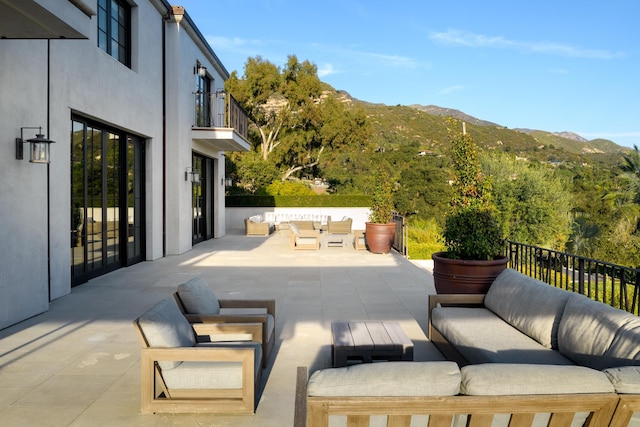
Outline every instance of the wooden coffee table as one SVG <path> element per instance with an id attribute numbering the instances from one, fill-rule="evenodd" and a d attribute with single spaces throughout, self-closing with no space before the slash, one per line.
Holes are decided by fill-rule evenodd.
<path id="1" fill-rule="evenodd" d="M 354 363 L 370 363 L 376 361 L 383 361 L 400 360 L 409 361 L 413 360 L 413 344 L 397 322 L 378 322 L 369 321 L 365 322 L 332 322 L 332 366 L 339 367 Z"/>

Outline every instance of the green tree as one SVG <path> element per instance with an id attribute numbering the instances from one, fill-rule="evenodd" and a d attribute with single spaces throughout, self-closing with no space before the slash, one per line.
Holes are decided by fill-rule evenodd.
<path id="1" fill-rule="evenodd" d="M 482 157 L 482 169 L 491 179 L 493 200 L 506 236 L 515 241 L 557 249 L 563 249 L 571 233 L 572 221 L 571 213 L 572 207 L 572 198 L 567 181 L 558 175 L 552 167 L 520 160 L 503 153 L 495 153 Z"/>

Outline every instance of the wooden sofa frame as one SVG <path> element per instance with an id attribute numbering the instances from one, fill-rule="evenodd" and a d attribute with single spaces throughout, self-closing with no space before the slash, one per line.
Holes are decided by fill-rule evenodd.
<path id="1" fill-rule="evenodd" d="M 579 412 L 591 412 L 584 426 L 591 427 L 608 426 L 619 399 L 618 395 L 614 393 L 551 395 L 489 396 L 464 396 L 402 397 L 324 397 L 307 396 L 308 371 L 306 367 L 298 367 L 296 386 L 296 398 L 294 416 L 294 427 L 329 427 L 329 415 L 342 415 L 347 417 L 347 426 L 367 427 L 372 415 L 384 415 L 388 417 L 387 426 L 402 427 L 409 427 L 413 415 L 429 415 L 428 427 L 449 427 L 457 414 L 468 415 L 468 427 L 491 427 L 494 414 L 511 414 L 510 426 L 527 427 L 532 425 L 536 413 L 551 413 L 550 427 L 569 427 L 575 414 Z"/>
<path id="2" fill-rule="evenodd" d="M 304 250 L 319 250 L 320 244 L 320 230 L 299 229 L 298 233 L 290 232 L 290 245 L 293 249 Z M 296 243 L 296 237 L 311 237 L 315 239 L 315 243 L 311 244 L 300 244 Z"/>
<path id="3" fill-rule="evenodd" d="M 142 414 L 159 413 L 213 413 L 217 414 L 240 413 L 254 414 L 255 410 L 255 399 L 261 379 L 261 372 L 255 373 L 255 358 L 254 349 L 250 348 L 200 347 L 186 347 L 168 348 L 150 347 L 148 341 L 137 319 L 132 322 L 143 345 L 141 352 L 141 410 Z M 158 361 L 235 362 L 242 363 L 242 389 L 189 389 L 177 390 L 168 388 L 162 376 Z"/>
<path id="4" fill-rule="evenodd" d="M 180 298 L 179 293 L 175 292 L 173 295 L 179 308 L 194 329 L 198 335 L 207 335 L 223 333 L 244 333 L 253 335 L 252 341 L 261 343 L 262 347 L 262 366 L 266 367 L 272 350 L 274 345 L 276 332 L 276 303 L 275 299 L 218 299 L 221 308 L 266 308 L 267 314 L 207 315 L 187 314 L 184 304 Z M 268 313 L 274 318 L 274 329 L 269 340 L 268 320 Z M 255 335 L 255 325 L 257 325 L 259 332 Z"/>

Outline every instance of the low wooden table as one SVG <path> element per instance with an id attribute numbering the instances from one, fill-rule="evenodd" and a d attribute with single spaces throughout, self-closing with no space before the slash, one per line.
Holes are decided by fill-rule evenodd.
<path id="1" fill-rule="evenodd" d="M 341 367 L 353 363 L 368 363 L 381 360 L 387 361 L 396 360 L 413 361 L 413 344 L 397 322 L 370 322 L 333 322 L 331 326 L 332 330 L 332 366 Z"/>

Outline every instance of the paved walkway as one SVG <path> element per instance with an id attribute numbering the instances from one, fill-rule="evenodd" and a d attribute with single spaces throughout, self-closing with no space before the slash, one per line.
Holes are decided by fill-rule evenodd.
<path id="1" fill-rule="evenodd" d="M 288 247 L 288 232 L 280 231 L 269 237 L 249 237 L 237 234 L 201 243 L 188 253 L 139 264 L 110 273 L 73 289 L 71 294 L 52 302 L 48 312 L 0 331 L 0 426 L 266 426 L 280 427 L 291 425 L 293 420 L 296 366 L 308 366 L 311 372 L 330 365 L 330 323 L 335 320 L 392 320 L 398 322 L 414 343 L 416 361 L 442 357 L 425 338 L 428 294 L 434 292 L 432 276 L 428 270 L 395 254 L 377 255 L 348 248 L 323 247 L 318 251 L 294 251 Z M 140 415 L 140 343 L 130 322 L 153 304 L 174 292 L 178 284 L 197 274 L 206 279 L 221 298 L 275 298 L 277 302 L 276 342 L 273 355 L 264 374 L 256 415 L 228 416 L 180 414 Z"/>

